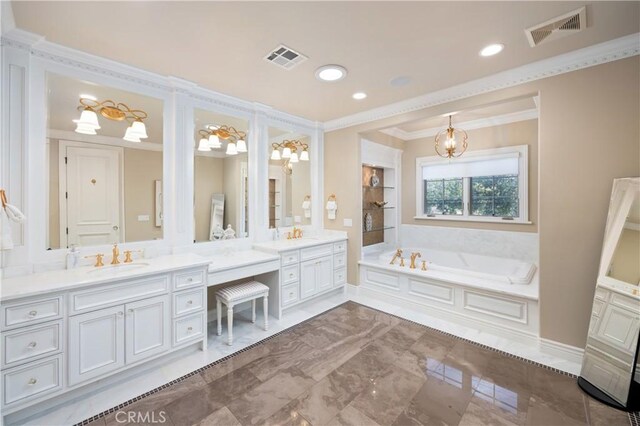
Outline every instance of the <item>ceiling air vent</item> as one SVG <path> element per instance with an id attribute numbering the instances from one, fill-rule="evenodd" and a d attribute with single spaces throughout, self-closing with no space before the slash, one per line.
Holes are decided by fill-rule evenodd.
<path id="1" fill-rule="evenodd" d="M 586 8 L 583 7 L 552 19 L 545 22 L 529 28 L 525 30 L 526 35 L 530 45 L 534 47 L 542 43 L 558 39 L 568 35 L 576 33 L 586 28 Z"/>
<path id="2" fill-rule="evenodd" d="M 308 59 L 306 56 L 298 52 L 283 45 L 280 45 L 275 49 L 263 58 L 266 60 L 285 69 L 289 70 L 295 67 L 295 66 Z"/>

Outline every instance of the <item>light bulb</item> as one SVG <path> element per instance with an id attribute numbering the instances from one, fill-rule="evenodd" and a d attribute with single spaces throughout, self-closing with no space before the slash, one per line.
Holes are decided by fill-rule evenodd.
<path id="1" fill-rule="evenodd" d="M 207 151 L 211 151 L 211 148 L 209 147 L 208 140 L 205 138 L 201 138 L 203 139 L 200 139 L 197 150 L 200 151 L 206 152 Z"/>
<path id="2" fill-rule="evenodd" d="M 82 134 L 92 135 L 96 135 L 97 134 L 95 130 L 95 128 L 84 125 L 78 123 L 75 132 Z"/>
<path id="3" fill-rule="evenodd" d="M 273 149 L 270 159 L 276 161 L 281 159 L 280 151 L 277 149 Z"/>
<path id="4" fill-rule="evenodd" d="M 144 139 L 148 138 L 148 137 L 145 124 L 140 120 L 138 119 L 132 123 L 131 126 L 131 131 L 132 135 L 136 135 L 139 139 Z"/>
<path id="5" fill-rule="evenodd" d="M 290 163 L 297 163 L 299 161 L 298 156 L 296 152 L 293 152 L 291 155 L 290 159 Z"/>
<path id="6" fill-rule="evenodd" d="M 97 114 L 93 110 L 89 108 L 85 108 L 82 112 L 79 120 L 75 122 L 80 126 L 86 128 L 101 129 L 98 121 Z"/>
<path id="7" fill-rule="evenodd" d="M 132 130 L 132 126 L 128 127 L 123 138 L 126 141 L 133 142 L 137 143 L 141 141 L 137 134 L 135 134 Z"/>
<path id="8" fill-rule="evenodd" d="M 229 155 L 235 155 L 238 153 L 237 148 L 235 143 L 229 142 L 227 146 L 226 154 Z"/>
<path id="9" fill-rule="evenodd" d="M 282 152 L 282 158 L 290 158 L 292 153 L 291 150 L 291 148 L 287 147 L 285 147 Z"/>
<path id="10" fill-rule="evenodd" d="M 213 134 L 211 134 L 208 139 L 208 143 L 210 148 L 221 148 L 221 144 L 219 139 L 217 135 Z"/>
<path id="11" fill-rule="evenodd" d="M 300 155 L 299 159 L 302 161 L 309 161 L 309 154 L 307 150 L 305 148 Z"/>
<path id="12" fill-rule="evenodd" d="M 247 147 L 246 143 L 244 139 L 239 139 L 236 144 L 237 146 L 237 152 L 247 152 Z"/>

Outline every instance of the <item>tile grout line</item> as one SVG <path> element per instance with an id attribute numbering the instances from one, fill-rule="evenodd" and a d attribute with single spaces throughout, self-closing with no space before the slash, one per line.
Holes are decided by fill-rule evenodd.
<path id="1" fill-rule="evenodd" d="M 85 426 L 94 421 L 106 416 L 146 397 L 161 391 L 188 378 L 214 367 L 242 353 L 255 348 L 285 333 L 290 332 L 294 328 L 309 322 L 324 314 L 341 307 L 347 304 L 352 303 L 395 318 L 399 320 L 419 326 L 451 338 L 468 343 L 535 366 L 541 368 L 576 379 L 578 376 L 538 362 L 534 361 L 467 339 L 402 317 L 352 300 L 349 300 L 342 303 L 315 315 L 303 321 L 276 333 L 224 357 L 153 389 L 127 401 L 84 420 L 74 426 Z M 640 426 L 640 412 L 627 412 L 631 426 Z"/>

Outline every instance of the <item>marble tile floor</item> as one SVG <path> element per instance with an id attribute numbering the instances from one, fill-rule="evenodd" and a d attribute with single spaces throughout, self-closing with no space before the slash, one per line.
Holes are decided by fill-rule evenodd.
<path id="1" fill-rule="evenodd" d="M 141 415 L 150 423 L 173 425 L 384 425 L 566 425 L 630 425 L 627 414 L 603 405 L 585 395 L 578 387 L 574 376 L 560 373 L 539 365 L 525 362 L 511 356 L 353 302 L 346 302 L 252 347 L 205 368 L 187 378 L 89 423 L 93 426 L 126 424 Z"/>

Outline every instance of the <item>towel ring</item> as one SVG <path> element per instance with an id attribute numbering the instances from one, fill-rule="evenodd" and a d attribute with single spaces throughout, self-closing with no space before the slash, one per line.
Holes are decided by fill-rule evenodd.
<path id="1" fill-rule="evenodd" d="M 328 198 L 327 202 L 328 201 L 336 201 L 336 196 L 335 194 L 331 194 Z"/>
<path id="2" fill-rule="evenodd" d="M 3 208 L 5 208 L 8 203 L 7 196 L 6 198 L 6 193 L 4 189 L 0 189 L 0 200 Z"/>
<path id="3" fill-rule="evenodd" d="M 304 201 L 310 201 L 311 199 L 310 195 L 306 195 L 304 198 Z"/>

